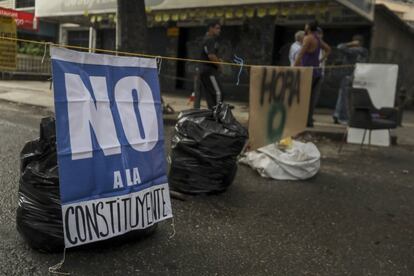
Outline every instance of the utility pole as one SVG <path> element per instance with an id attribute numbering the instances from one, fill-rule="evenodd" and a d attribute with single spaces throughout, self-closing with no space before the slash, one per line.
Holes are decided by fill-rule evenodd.
<path id="1" fill-rule="evenodd" d="M 147 21 L 145 7 L 145 0 L 117 0 L 117 26 L 116 30 L 117 42 L 117 50 L 121 51 L 139 53 L 146 53 L 148 49 Z"/>

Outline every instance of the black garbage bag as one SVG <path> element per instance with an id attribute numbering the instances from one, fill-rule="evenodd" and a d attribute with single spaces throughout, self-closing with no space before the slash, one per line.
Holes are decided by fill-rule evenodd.
<path id="1" fill-rule="evenodd" d="M 18 204 L 16 219 L 17 230 L 32 248 L 45 252 L 58 252 L 63 250 L 64 246 L 64 239 L 60 196 L 55 129 L 55 120 L 51 117 L 42 119 L 40 126 L 40 138 L 26 143 L 21 152 L 20 157 L 21 163 L 20 165 L 21 175 L 19 183 Z M 157 227 L 157 223 L 152 226 L 142 230 L 137 230 L 103 241 L 79 247 L 84 248 L 112 246 L 139 239 L 153 233 Z"/>
<path id="2" fill-rule="evenodd" d="M 248 131 L 233 116 L 229 105 L 225 104 L 220 104 L 213 110 L 202 110 L 196 109 L 184 111 L 179 115 L 172 141 L 171 164 L 169 176 L 169 183 L 172 189 L 180 192 L 192 194 L 205 193 L 216 193 L 224 191 L 230 186 L 233 181 L 237 171 L 237 157 L 243 149 L 246 143 L 248 136 Z"/>
<path id="3" fill-rule="evenodd" d="M 43 118 L 40 127 L 40 138 L 26 143 L 20 154 L 21 163 L 20 167 L 21 173 L 19 189 L 18 195 L 19 199 L 17 211 L 17 229 L 19 232 L 29 244 L 33 248 L 48 252 L 54 252 L 64 250 L 62 219 L 59 185 L 54 118 Z"/>

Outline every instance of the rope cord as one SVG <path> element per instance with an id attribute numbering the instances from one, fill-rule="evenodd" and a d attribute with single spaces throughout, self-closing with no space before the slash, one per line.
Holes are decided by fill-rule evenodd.
<path id="1" fill-rule="evenodd" d="M 23 39 L 19 38 L 15 38 L 0 36 L 0 39 L 4 40 L 30 43 L 42 45 L 46 47 L 45 45 L 51 46 L 71 49 L 78 50 L 82 50 L 96 52 L 118 55 L 139 57 L 159 59 L 169 60 L 176 61 L 182 61 L 198 63 L 213 64 L 218 64 L 239 67 L 244 67 L 249 68 L 255 66 L 262 66 L 264 65 L 241 64 L 221 61 L 221 62 L 210 61 L 204 60 L 185 58 L 174 57 L 168 56 L 152 55 L 148 54 L 127 52 L 121 51 L 101 49 L 95 48 L 91 48 L 80 46 L 74 46 L 54 43 L 41 41 Z M 332 65 L 326 66 L 323 68 L 340 68 L 353 67 L 356 65 Z M 316 68 L 321 68 L 319 67 L 313 67 Z"/>
<path id="2" fill-rule="evenodd" d="M 49 268 L 49 272 L 50 274 L 61 275 L 70 275 L 70 273 L 65 272 L 61 272 L 62 267 L 65 262 L 66 256 L 66 248 L 65 246 L 63 253 L 63 257 L 61 261 L 55 265 L 50 267 Z"/>

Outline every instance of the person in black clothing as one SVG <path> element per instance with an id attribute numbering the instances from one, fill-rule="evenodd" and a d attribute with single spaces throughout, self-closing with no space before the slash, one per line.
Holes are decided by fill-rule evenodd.
<path id="1" fill-rule="evenodd" d="M 211 109 L 219 103 L 223 102 L 223 96 L 221 86 L 217 78 L 219 73 L 222 69 L 221 64 L 207 63 L 201 64 L 200 76 L 201 90 L 207 102 L 208 108 Z M 201 56 L 201 60 L 217 62 L 223 61 L 218 57 L 218 53 L 219 45 L 217 39 L 220 34 L 221 30 L 221 26 L 219 22 L 213 22 L 208 25 L 208 30 L 204 38 L 203 37 Z M 199 108 L 200 99 L 195 99 L 195 108 Z"/>
<path id="2" fill-rule="evenodd" d="M 348 89 L 352 87 L 354 68 L 350 66 L 343 69 L 344 78 L 342 79 L 335 109 L 333 116 L 334 124 L 343 123 L 347 123 L 349 118 L 348 109 Z M 343 55 L 343 59 L 342 63 L 346 65 L 355 65 L 356 63 L 367 62 L 369 54 L 367 49 L 364 46 L 364 38 L 360 35 L 354 35 L 352 42 L 343 43 L 339 44 L 337 48 Z"/>

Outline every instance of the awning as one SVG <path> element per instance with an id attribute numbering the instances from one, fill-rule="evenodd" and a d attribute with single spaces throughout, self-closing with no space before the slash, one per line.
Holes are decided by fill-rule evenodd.
<path id="1" fill-rule="evenodd" d="M 147 0 L 146 3 L 148 2 L 150 8 L 154 10 L 172 10 L 192 8 L 201 8 L 214 7 L 231 6 L 254 5 L 266 4 L 281 3 L 287 3 L 302 2 L 300 3 L 309 2 L 318 2 L 318 0 L 256 0 L 225 0 L 227 1 L 219 0 L 207 0 L 209 1 L 201 0 L 158 0 L 150 1 L 152 0 Z"/>
<path id="2" fill-rule="evenodd" d="M 291 5 L 298 5 L 316 3 L 321 3 L 327 5 L 331 3 L 335 3 L 335 1 L 319 0 L 226 0 L 228 1 L 219 0 L 145 0 L 147 11 L 155 13 L 165 11 L 172 13 L 170 16 L 177 17 L 173 14 L 178 14 L 178 20 L 181 20 L 179 15 L 184 10 L 215 10 L 222 10 L 221 13 L 225 13 L 226 7 L 247 7 L 254 10 L 258 9 L 257 13 L 263 14 L 263 11 L 258 11 L 264 6 L 271 6 L 275 4 Z M 117 0 L 86 0 L 82 1 L 72 0 L 36 0 L 35 14 L 39 17 L 54 17 L 63 16 L 86 15 L 91 15 L 103 13 L 115 13 L 117 8 Z M 375 0 L 338 0 L 336 1 L 349 8 L 371 21 L 373 20 L 373 5 L 370 4 Z M 271 15 L 278 11 L 272 11 Z M 249 15 L 252 12 L 248 11 Z"/>
<path id="3" fill-rule="evenodd" d="M 117 6 L 117 0 L 103 0 L 99 1 L 95 0 L 78 1 L 74 0 L 36 0 L 35 13 L 37 17 L 51 17 L 73 15 L 93 14 L 104 13 L 112 13 L 116 12 Z M 201 8 L 216 7 L 231 6 L 254 5 L 274 3 L 311 2 L 318 2 L 318 0 L 239 0 L 228 0 L 226 1 L 218 0 L 145 0 L 146 6 L 148 10 L 173 10 L 184 9 Z"/>
<path id="4" fill-rule="evenodd" d="M 116 12 L 117 6 L 117 0 L 103 0 L 99 1 L 95 0 L 86 0 L 82 1 L 72 0 L 36 0 L 35 10 L 35 14 L 38 18 L 43 17 L 73 16 L 87 14 L 112 13 Z"/>
<path id="5" fill-rule="evenodd" d="M 340 3 L 348 7 L 354 11 L 372 21 L 374 20 L 375 0 L 336 0 Z"/>

